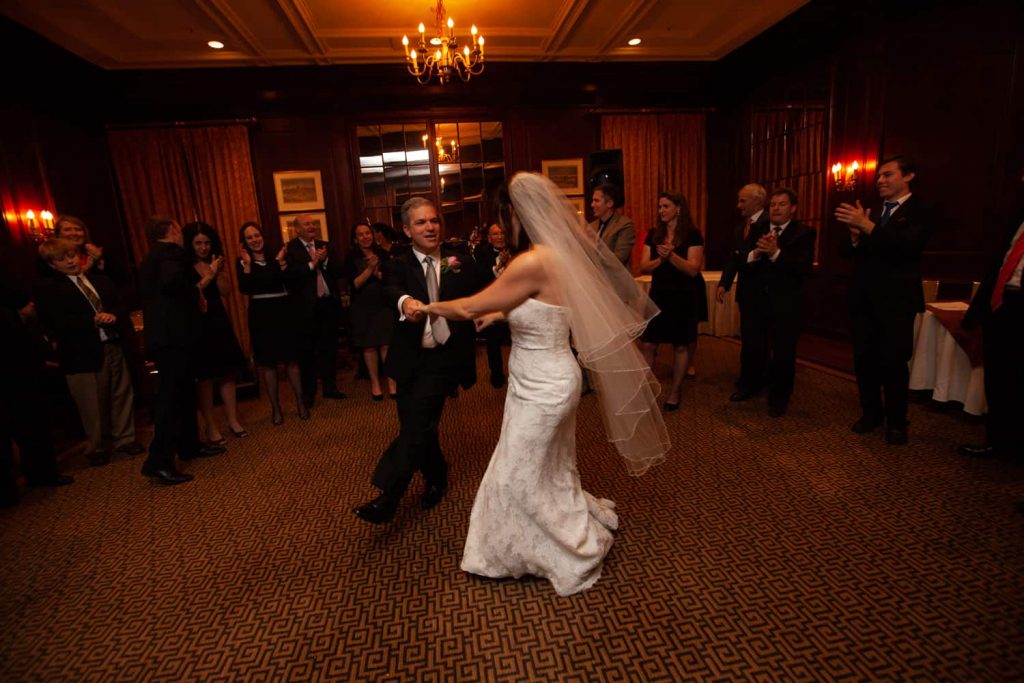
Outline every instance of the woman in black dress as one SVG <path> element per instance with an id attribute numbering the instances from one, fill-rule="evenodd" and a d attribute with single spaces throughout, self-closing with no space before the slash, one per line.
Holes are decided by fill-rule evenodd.
<path id="1" fill-rule="evenodd" d="M 384 395 L 380 379 L 380 364 L 386 357 L 397 313 L 387 302 L 382 281 L 382 268 L 389 255 L 375 243 L 374 234 L 370 226 L 364 223 L 353 225 L 352 234 L 353 247 L 345 261 L 344 273 L 349 285 L 351 296 L 350 310 L 353 344 L 361 349 L 371 383 L 371 395 L 374 400 L 382 400 Z M 394 381 L 388 378 L 389 392 L 393 396 L 396 392 Z"/>
<path id="2" fill-rule="evenodd" d="M 650 297 L 662 312 L 649 323 L 642 337 L 644 355 L 653 372 L 658 345 L 665 343 L 673 345 L 674 354 L 672 386 L 664 405 L 664 410 L 673 411 L 679 408 L 682 386 L 688 364 L 688 345 L 696 341 L 698 317 L 697 296 L 698 278 L 703 262 L 703 238 L 693 222 L 686 199 L 681 194 L 664 192 L 659 196 L 657 224 L 649 231 L 641 259 L 641 271 L 652 275 Z"/>
<path id="3" fill-rule="evenodd" d="M 248 321 L 255 362 L 260 369 L 272 410 L 273 425 L 283 424 L 283 415 L 279 399 L 277 365 L 282 362 L 286 365 L 287 377 L 293 393 L 299 417 L 309 419 L 309 410 L 303 405 L 300 372 L 298 364 L 299 334 L 300 329 L 295 306 L 287 289 L 290 281 L 284 247 L 272 258 L 267 258 L 264 239 L 259 225 L 252 221 L 241 225 L 239 237 L 243 251 L 238 264 L 238 279 L 241 292 L 249 296 Z"/>
<path id="4" fill-rule="evenodd" d="M 207 441 L 222 446 L 226 441 L 218 427 L 213 414 L 213 391 L 216 384 L 222 400 L 229 429 L 238 438 L 248 437 L 248 433 L 237 418 L 236 377 L 246 364 L 220 293 L 230 285 L 223 270 L 224 255 L 220 237 L 212 226 L 202 222 L 192 222 L 183 227 L 184 243 L 198 277 L 202 314 L 201 341 L 195 364 L 199 408 L 205 422 Z"/>

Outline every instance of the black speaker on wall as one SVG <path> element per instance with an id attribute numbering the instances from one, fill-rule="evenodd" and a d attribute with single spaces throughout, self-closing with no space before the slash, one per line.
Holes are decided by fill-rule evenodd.
<path id="1" fill-rule="evenodd" d="M 598 186 L 604 184 L 610 184 L 618 187 L 620 196 L 616 204 L 621 205 L 625 190 L 622 154 L 620 148 L 610 150 L 601 150 L 590 153 L 589 158 L 588 195 Z"/>

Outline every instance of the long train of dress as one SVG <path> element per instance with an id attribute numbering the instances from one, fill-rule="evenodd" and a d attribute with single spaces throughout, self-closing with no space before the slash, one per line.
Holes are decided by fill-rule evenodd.
<path id="1" fill-rule="evenodd" d="M 570 349 L 568 309 L 530 299 L 507 314 L 512 337 L 508 389 L 500 438 L 475 498 L 461 567 L 465 571 L 493 578 L 533 575 L 548 578 L 559 595 L 568 595 L 587 589 L 599 579 L 603 560 L 612 544 L 618 521 L 612 501 L 595 497 L 583 491 L 576 464 L 575 419 L 581 380 L 580 368 Z"/>

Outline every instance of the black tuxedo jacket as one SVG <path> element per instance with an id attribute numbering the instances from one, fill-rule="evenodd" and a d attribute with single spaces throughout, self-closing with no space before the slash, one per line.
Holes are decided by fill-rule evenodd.
<path id="1" fill-rule="evenodd" d="M 474 251 L 473 256 L 475 260 L 481 289 L 491 284 L 496 278 L 493 269 L 496 263 L 499 252 L 495 250 L 493 246 L 488 243 L 481 243 Z"/>
<path id="2" fill-rule="evenodd" d="M 39 319 L 44 329 L 56 344 L 56 351 L 63 373 L 68 374 L 99 372 L 104 361 L 103 345 L 94 320 L 96 312 L 83 293 L 67 276 L 50 269 L 50 273 L 39 279 L 34 290 Z M 86 278 L 100 297 L 103 311 L 117 316 L 119 322 L 106 330 L 113 335 L 122 335 L 123 323 L 127 323 L 124 309 L 118 297 L 114 283 L 102 273 L 94 269 Z"/>
<path id="3" fill-rule="evenodd" d="M 453 378 L 466 389 L 476 381 L 475 362 L 475 327 L 472 321 L 449 321 L 450 337 L 445 344 L 426 354 L 421 345 L 426 322 L 425 318 L 416 323 L 406 319 L 396 324 L 385 365 L 385 373 L 400 383 L 412 378 L 426 361 L 435 364 L 434 369 L 452 373 Z M 425 303 L 429 301 L 426 280 L 422 265 L 410 249 L 387 261 L 384 267 L 384 283 L 388 305 L 397 311 L 398 300 L 406 294 Z M 440 274 L 438 300 L 449 300 L 469 296 L 477 292 L 480 286 L 476 265 L 472 258 L 442 246 L 441 259 L 456 257 L 460 264 L 457 273 L 451 270 Z"/>
<path id="4" fill-rule="evenodd" d="M 339 280 L 343 273 L 343 264 L 332 251 L 329 243 L 321 240 L 314 240 L 316 248 L 327 247 L 328 258 L 315 269 L 309 268 L 311 257 L 303 242 L 297 237 L 287 243 L 286 253 L 289 275 L 293 278 L 290 290 L 302 307 L 302 313 L 310 317 L 313 313 L 317 296 L 316 272 L 323 274 L 331 299 L 339 300 Z"/>
<path id="5" fill-rule="evenodd" d="M 991 306 L 991 300 L 996 281 L 1007 253 L 1013 247 L 1013 239 L 1024 220 L 1024 211 L 1022 211 L 1008 222 L 1006 235 L 1002 243 L 1003 247 L 986 272 L 973 298 L 962 322 L 962 326 L 966 329 L 975 329 L 980 325 L 984 325 L 992 313 Z"/>
<path id="6" fill-rule="evenodd" d="M 920 262 L 929 236 L 934 227 L 934 215 L 931 209 L 923 205 L 912 195 L 893 214 L 885 226 L 877 225 L 870 235 L 863 234 L 855 247 L 847 237 L 841 240 L 841 254 L 854 259 L 853 279 L 850 288 L 850 303 L 853 308 L 868 308 L 885 313 L 905 314 L 924 311 L 924 300 Z M 880 207 L 871 213 L 877 222 L 882 212 Z"/>
<path id="7" fill-rule="evenodd" d="M 759 238 L 770 231 L 770 220 L 761 227 L 759 220 L 751 230 L 741 249 L 744 260 L 739 271 L 744 288 L 736 293 L 746 313 L 748 307 L 756 307 L 779 316 L 799 315 L 803 306 L 803 283 L 813 266 L 816 230 L 793 219 L 780 235 L 778 242 L 780 254 L 774 262 L 765 256 L 748 263 L 746 259 L 749 252 L 755 248 Z"/>
<path id="8" fill-rule="evenodd" d="M 191 350 L 199 343 L 201 329 L 201 318 L 197 286 L 199 276 L 183 248 L 173 243 L 157 242 L 152 247 L 140 266 L 139 279 L 139 289 L 143 304 L 145 352 L 149 354 L 167 349 Z"/>
<path id="9" fill-rule="evenodd" d="M 745 263 L 749 249 L 743 249 L 746 243 L 743 233 L 746 222 L 744 221 L 734 228 L 729 255 L 722 273 L 720 284 L 726 291 L 730 290 L 737 275 L 741 277 L 736 281 L 737 293 L 739 299 L 742 286 L 742 269 Z M 769 211 L 764 209 L 758 219 L 751 227 L 751 233 L 765 234 L 770 226 Z"/>

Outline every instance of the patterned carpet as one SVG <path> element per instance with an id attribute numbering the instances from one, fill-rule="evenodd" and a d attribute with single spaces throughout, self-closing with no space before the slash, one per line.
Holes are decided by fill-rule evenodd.
<path id="1" fill-rule="evenodd" d="M 1022 467 L 959 459 L 953 445 L 980 437 L 981 428 L 952 413 L 913 404 L 910 447 L 887 447 L 880 433 L 858 436 L 847 431 L 856 414 L 854 385 L 846 379 L 801 366 L 790 414 L 778 421 L 767 416 L 763 399 L 736 405 L 726 401 L 738 363 L 738 345 L 702 337 L 698 381 L 687 383 L 683 409 L 667 417 L 675 446 L 668 461 L 641 479 L 628 478 L 606 442 L 593 396 L 584 397 L 579 418 L 580 466 L 588 490 L 617 500 L 622 526 L 599 583 L 584 594 L 560 599 L 544 580 L 494 581 L 466 575 L 458 568 L 468 513 L 499 428 L 503 392 L 482 383 L 447 406 L 442 442 L 453 468 L 450 495 L 438 509 L 423 513 L 411 494 L 391 526 L 379 529 L 357 521 L 349 510 L 372 494 L 367 478 L 397 426 L 393 402 L 371 403 L 366 382 L 344 382 L 353 399 L 318 405 L 313 420 L 272 427 L 262 401 L 242 404 L 253 437 L 231 441 L 228 454 L 189 465 L 196 482 L 163 489 L 138 476 L 141 459 L 120 458 L 104 469 L 75 468 L 76 484 L 60 490 L 28 493 L 19 508 L 0 513 L 0 681 L 126 680 L 551 681 L 806 680 L 1020 680 L 1024 667 L 1024 519 L 1013 508 L 1024 492 Z"/>

